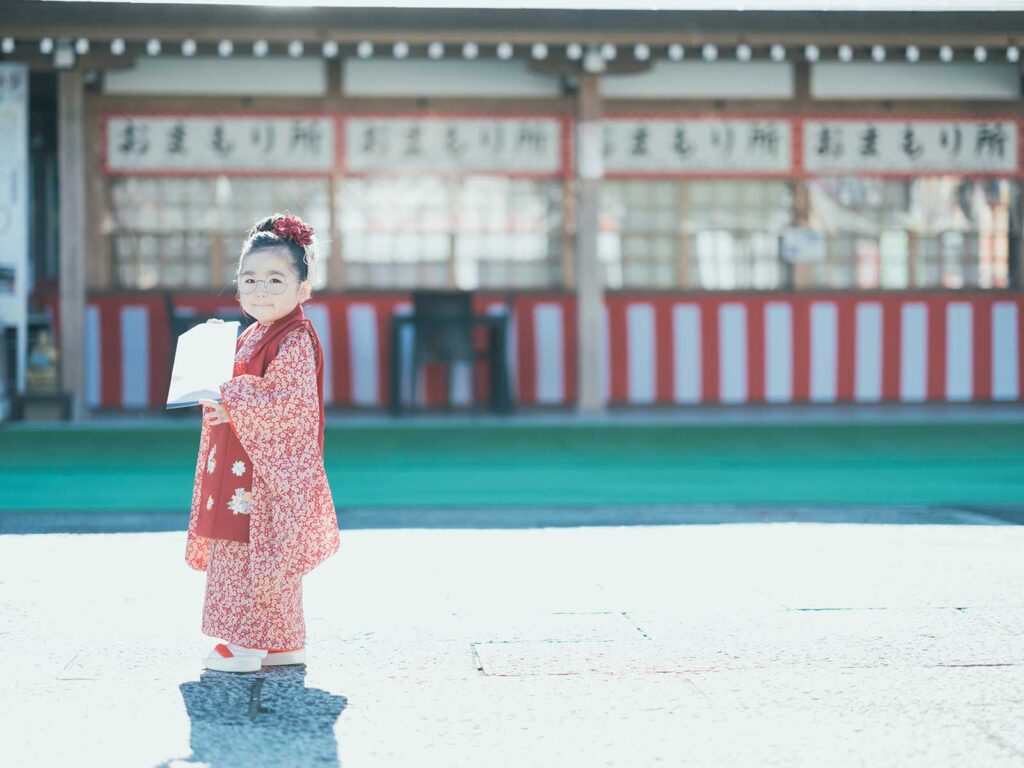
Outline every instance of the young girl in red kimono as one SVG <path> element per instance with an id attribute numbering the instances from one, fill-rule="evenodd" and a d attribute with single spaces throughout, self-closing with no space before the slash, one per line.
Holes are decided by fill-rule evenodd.
<path id="1" fill-rule="evenodd" d="M 262 666 L 305 663 L 305 633 L 301 578 L 339 549 L 338 523 L 323 463 L 324 422 L 323 357 L 320 340 L 300 305 L 310 297 L 315 259 L 312 228 L 295 217 L 276 214 L 254 225 L 243 245 L 238 268 L 238 299 L 245 314 L 255 319 L 237 339 L 233 378 L 219 387 L 223 401 L 201 400 L 204 410 L 184 559 L 192 569 L 207 571 L 202 633 L 223 639 L 203 661 L 204 667 L 224 671 L 259 671 Z"/>

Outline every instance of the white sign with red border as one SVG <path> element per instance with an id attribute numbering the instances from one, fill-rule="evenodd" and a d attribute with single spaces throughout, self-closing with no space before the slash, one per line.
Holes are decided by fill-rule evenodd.
<path id="1" fill-rule="evenodd" d="M 356 174 L 374 172 L 437 172 L 441 173 L 492 172 L 532 175 L 557 175 L 563 172 L 563 120 L 557 117 L 501 117 L 497 116 L 457 117 L 424 116 L 420 117 L 351 117 L 344 120 L 345 171 Z"/>
<path id="2" fill-rule="evenodd" d="M 916 173 L 964 172 L 969 173 L 1015 174 L 1020 168 L 1019 143 L 1019 123 L 1015 120 L 984 119 L 972 120 L 942 119 L 857 118 L 853 119 L 809 119 L 803 122 L 802 135 L 804 171 L 810 174 L 841 173 L 867 173 L 912 175 Z"/>
<path id="3" fill-rule="evenodd" d="M 126 115 L 107 117 L 104 127 L 105 170 L 109 173 L 242 171 L 253 172 L 328 172 L 333 168 L 335 157 L 334 121 L 331 117 L 303 116 L 171 116 Z"/>
<path id="4" fill-rule="evenodd" d="M 676 176 L 692 174 L 699 175 L 788 175 L 792 169 L 792 142 L 791 121 L 786 119 L 730 118 L 674 118 L 656 117 L 604 118 L 604 162 L 606 175 L 655 175 Z"/>

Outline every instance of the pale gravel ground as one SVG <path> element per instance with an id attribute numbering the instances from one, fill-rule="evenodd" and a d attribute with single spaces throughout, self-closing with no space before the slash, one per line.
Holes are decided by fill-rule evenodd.
<path id="1" fill-rule="evenodd" d="M 771 523 L 757 524 L 479 530 L 344 530 L 341 552 L 305 579 L 309 666 L 245 675 L 201 673 L 199 661 L 216 641 L 199 633 L 204 577 L 183 563 L 184 533 L 0 535 L 0 635 L 7 661 L 0 693 L 0 766 L 316 765 L 552 768 L 558 766 L 1024 766 L 1024 528 L 1015 526 Z"/>

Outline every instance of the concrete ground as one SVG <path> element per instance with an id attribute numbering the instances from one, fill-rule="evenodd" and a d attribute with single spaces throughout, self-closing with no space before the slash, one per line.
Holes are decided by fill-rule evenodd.
<path id="1" fill-rule="evenodd" d="M 946 524 L 902 524 L 891 514 L 888 524 L 793 522 L 555 528 L 343 530 L 341 551 L 304 581 L 309 664 L 244 675 L 201 671 L 200 660 L 216 641 L 199 633 L 205 577 L 183 563 L 183 532 L 0 535 L 0 633 L 6 661 L 0 695 L 0 766 L 384 766 L 519 767 L 600 766 L 1024 766 L 1024 528 L 977 516 Z"/>

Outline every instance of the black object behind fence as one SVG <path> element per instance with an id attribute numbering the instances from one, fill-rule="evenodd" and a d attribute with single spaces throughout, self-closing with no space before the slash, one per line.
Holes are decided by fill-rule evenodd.
<path id="1" fill-rule="evenodd" d="M 419 291 L 413 293 L 413 313 L 409 315 L 396 315 L 392 317 L 390 339 L 390 408 L 395 415 L 402 411 L 403 371 L 401 351 L 402 329 L 411 327 L 413 336 L 410 390 L 415 405 L 420 368 L 426 362 L 444 362 L 446 366 L 446 409 L 451 407 L 451 363 L 464 360 L 470 364 L 472 373 L 471 396 L 475 398 L 478 359 L 488 360 L 490 376 L 490 406 L 493 411 L 501 413 L 511 411 L 511 403 L 505 340 L 508 320 L 506 315 L 472 314 L 472 294 L 464 291 Z M 478 350 L 474 342 L 476 328 L 487 328 L 488 343 L 486 350 Z"/>

